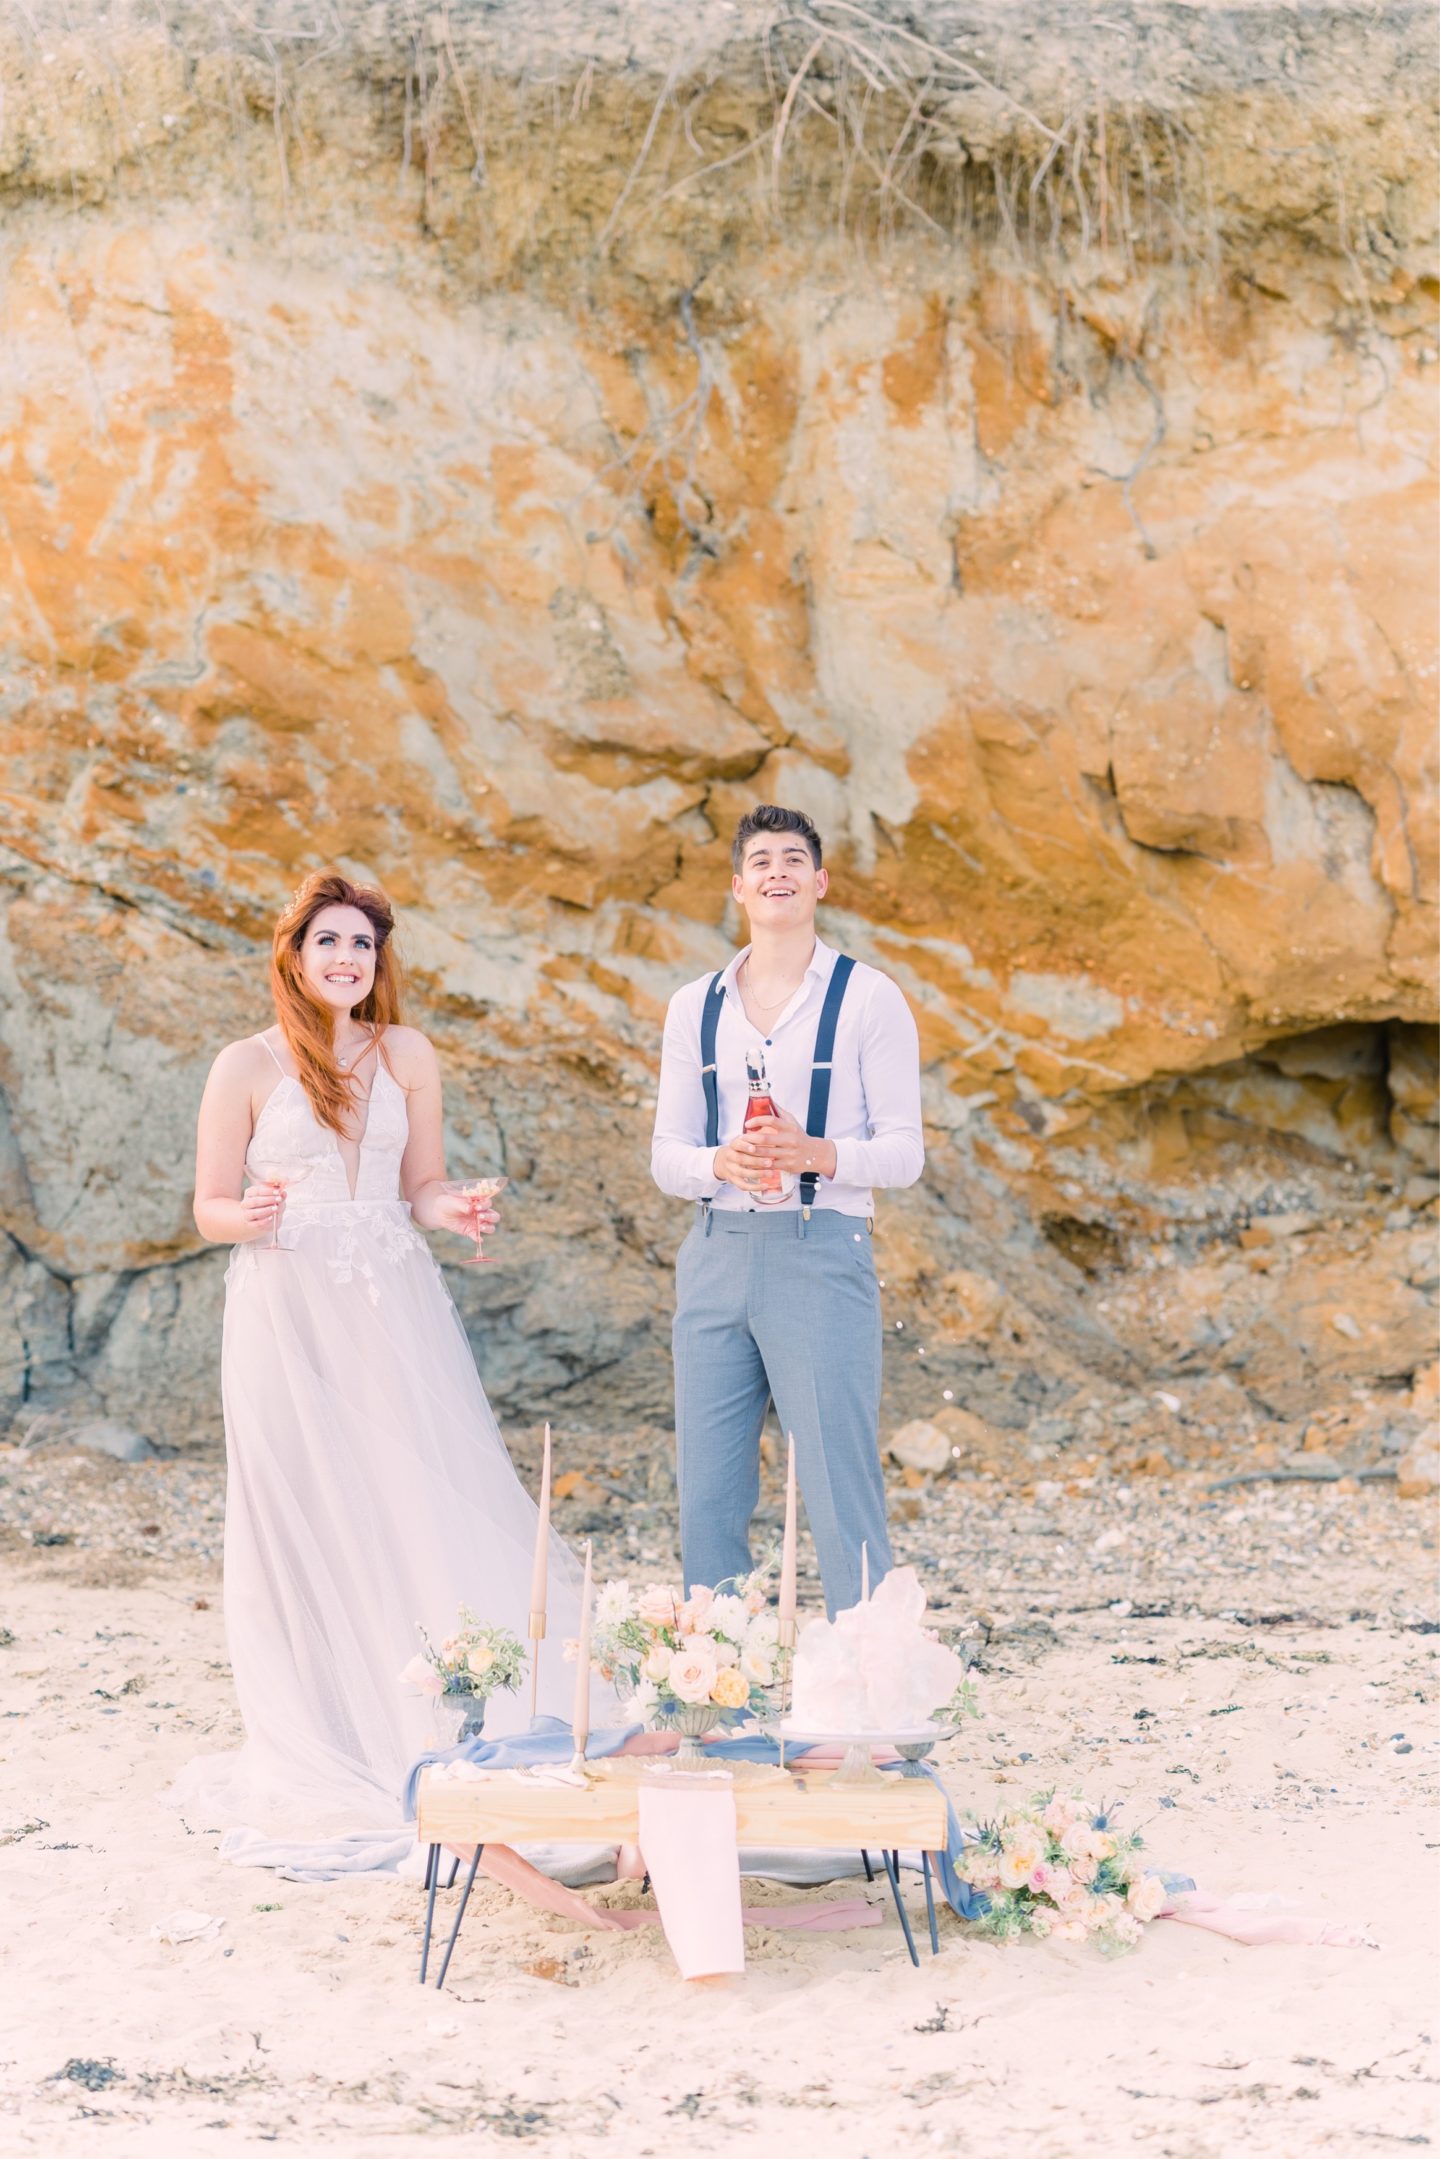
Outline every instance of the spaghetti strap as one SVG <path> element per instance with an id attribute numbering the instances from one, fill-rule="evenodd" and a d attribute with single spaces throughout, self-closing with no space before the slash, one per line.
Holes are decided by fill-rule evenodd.
<path id="1" fill-rule="evenodd" d="M 257 1039 L 261 1040 L 275 1063 L 282 1076 L 286 1076 L 285 1069 L 278 1055 L 266 1034 L 262 1033 Z"/>

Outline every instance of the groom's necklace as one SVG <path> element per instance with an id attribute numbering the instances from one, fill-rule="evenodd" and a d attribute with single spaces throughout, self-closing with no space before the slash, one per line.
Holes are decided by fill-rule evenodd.
<path id="1" fill-rule="evenodd" d="M 772 1012 L 780 1010 L 795 994 L 799 986 L 798 982 L 785 989 L 779 999 L 769 1002 L 760 999 L 754 987 L 748 957 L 744 965 L 745 994 L 756 1007 L 763 1012 Z"/>

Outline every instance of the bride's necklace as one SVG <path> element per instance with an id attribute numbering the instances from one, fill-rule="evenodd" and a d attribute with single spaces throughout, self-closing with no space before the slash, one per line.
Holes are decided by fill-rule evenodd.
<path id="1" fill-rule="evenodd" d="M 366 1040 L 362 1048 L 357 1051 L 353 1048 L 348 1054 L 337 1054 L 337 1064 L 342 1072 L 348 1071 L 352 1061 L 358 1062 L 374 1045 L 375 1037 L 373 1032 Z"/>

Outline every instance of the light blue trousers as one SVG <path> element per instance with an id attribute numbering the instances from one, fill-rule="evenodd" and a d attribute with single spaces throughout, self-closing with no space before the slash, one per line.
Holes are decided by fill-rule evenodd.
<path id="1" fill-rule="evenodd" d="M 882 1325 L 871 1237 L 865 1220 L 828 1210 L 777 1214 L 701 1210 L 676 1259 L 677 1306 L 673 1330 L 680 1521 L 684 1585 L 713 1585 L 752 1568 L 749 1527 L 759 1497 L 759 1437 L 772 1399 L 783 1433 L 794 1433 L 798 1482 L 819 1560 L 828 1609 L 832 1614 L 859 1601 L 861 1548 L 866 1545 L 872 1587 L 891 1566 L 878 1442 Z"/>

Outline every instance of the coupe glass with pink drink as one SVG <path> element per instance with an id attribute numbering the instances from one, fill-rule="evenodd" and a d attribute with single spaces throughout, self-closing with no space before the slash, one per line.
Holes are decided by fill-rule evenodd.
<path id="1" fill-rule="evenodd" d="M 284 1198 L 292 1187 L 304 1181 L 317 1165 L 309 1158 L 297 1156 L 282 1158 L 268 1158 L 256 1163 L 256 1174 L 261 1182 L 278 1187 Z M 279 1230 L 281 1211 L 278 1207 L 272 1219 L 269 1238 L 258 1242 L 256 1249 L 269 1253 L 290 1250 L 279 1243 Z"/>
<path id="2" fill-rule="evenodd" d="M 445 1181 L 442 1188 L 447 1192 L 463 1197 L 470 1202 L 469 1210 L 473 1225 L 477 1225 L 480 1207 L 506 1187 L 508 1179 L 503 1176 Z M 475 1254 L 465 1260 L 461 1264 L 478 1264 L 493 1263 L 482 1247 L 483 1234 L 477 1226 L 472 1226 L 468 1232 L 475 1241 Z"/>

